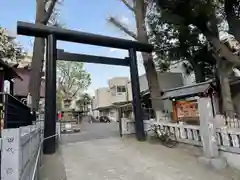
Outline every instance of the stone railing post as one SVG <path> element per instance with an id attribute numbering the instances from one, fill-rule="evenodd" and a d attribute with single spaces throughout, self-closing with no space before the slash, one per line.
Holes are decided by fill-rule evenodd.
<path id="1" fill-rule="evenodd" d="M 186 133 L 184 127 L 184 123 L 183 122 L 179 122 L 180 133 L 180 137 L 183 139 L 186 139 Z"/>
<path id="2" fill-rule="evenodd" d="M 200 133 L 203 146 L 203 150 L 204 156 L 199 159 L 205 162 L 205 163 L 210 164 L 217 169 L 225 168 L 226 164 L 224 160 L 219 158 L 219 154 L 217 142 L 217 138 L 216 129 L 214 121 L 212 105 L 211 99 L 209 97 L 206 97 L 198 99 L 198 106 L 200 122 Z"/>
<path id="3" fill-rule="evenodd" d="M 19 128 L 15 129 L 3 129 L 2 134 L 2 141 L 1 168 L 1 179 L 12 180 L 19 180 L 20 176 L 21 167 L 21 158 L 20 153 L 21 155 L 20 140 L 20 132 Z"/>
<path id="4" fill-rule="evenodd" d="M 55 138 L 59 138 L 57 139 L 60 140 L 61 134 L 61 129 L 60 122 L 56 122 L 56 133 L 59 135 Z"/>

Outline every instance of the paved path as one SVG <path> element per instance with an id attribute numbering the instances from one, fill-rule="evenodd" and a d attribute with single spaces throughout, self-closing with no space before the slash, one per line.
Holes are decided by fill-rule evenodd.
<path id="1" fill-rule="evenodd" d="M 65 168 L 67 177 L 68 180 L 150 180 L 211 180 L 215 179 L 220 180 L 239 180 L 240 178 L 237 173 L 230 170 L 226 170 L 223 172 L 217 172 L 210 168 L 198 163 L 197 159 L 191 151 L 181 149 L 181 148 L 170 149 L 158 144 L 150 144 L 147 142 L 138 142 L 133 138 L 119 138 L 118 135 L 117 124 L 85 124 L 80 134 L 64 135 L 62 142 L 61 149 Z"/>
<path id="2" fill-rule="evenodd" d="M 62 135 L 61 139 L 61 143 L 64 144 L 79 142 L 86 141 L 90 141 L 100 139 L 105 139 L 110 137 L 114 137 L 119 138 L 119 134 L 118 125 L 117 123 L 94 123 L 90 124 L 86 122 L 80 125 L 81 132 L 79 133 L 74 133 L 66 134 Z"/>

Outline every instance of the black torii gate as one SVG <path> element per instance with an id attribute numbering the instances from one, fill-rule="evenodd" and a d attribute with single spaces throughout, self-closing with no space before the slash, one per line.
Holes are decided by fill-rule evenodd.
<path id="1" fill-rule="evenodd" d="M 151 53 L 153 49 L 152 45 L 129 40 L 93 34 L 65 29 L 61 28 L 51 27 L 43 25 L 24 22 L 17 22 L 17 33 L 21 35 L 33 36 L 38 37 L 47 38 L 46 69 L 45 109 L 44 132 L 44 138 L 55 135 L 56 131 L 56 62 L 57 58 L 63 59 L 71 61 L 87 62 L 113 65 L 130 66 L 130 72 L 132 85 L 133 105 L 134 114 L 135 120 L 136 138 L 140 141 L 145 140 L 145 136 L 141 104 L 140 99 L 139 77 L 138 74 L 137 60 L 136 51 Z M 95 56 L 84 55 L 82 54 L 67 53 L 61 50 L 57 50 L 56 44 L 58 40 L 87 44 L 115 48 L 124 49 L 129 51 L 129 57 L 124 59 Z M 55 153 L 56 149 L 56 145 L 55 138 L 45 140 L 43 150 L 45 154 L 50 154 Z"/>

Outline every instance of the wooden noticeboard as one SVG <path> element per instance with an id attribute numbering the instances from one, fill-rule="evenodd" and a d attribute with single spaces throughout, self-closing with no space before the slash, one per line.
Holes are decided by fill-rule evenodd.
<path id="1" fill-rule="evenodd" d="M 184 101 L 176 101 L 174 104 L 175 120 L 198 120 L 199 118 L 198 105 L 197 100 L 186 101 L 186 100 Z"/>

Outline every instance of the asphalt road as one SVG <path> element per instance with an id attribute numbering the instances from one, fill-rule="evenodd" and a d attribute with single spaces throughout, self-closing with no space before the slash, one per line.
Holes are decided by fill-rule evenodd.
<path id="1" fill-rule="evenodd" d="M 70 143 L 78 142 L 89 141 L 99 139 L 106 139 L 112 137 L 120 137 L 119 128 L 119 127 L 118 123 L 114 122 L 110 123 L 93 123 L 89 124 L 88 122 L 83 122 L 83 123 L 79 125 L 79 126 L 81 130 L 79 133 L 74 133 L 62 134 L 61 139 L 61 143 L 62 145 Z"/>

